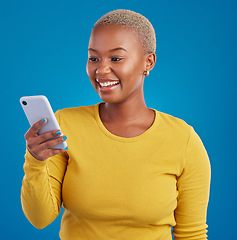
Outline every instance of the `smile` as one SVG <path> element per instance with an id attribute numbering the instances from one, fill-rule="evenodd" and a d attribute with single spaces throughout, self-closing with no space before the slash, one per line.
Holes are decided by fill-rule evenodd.
<path id="1" fill-rule="evenodd" d="M 102 87 L 106 87 L 115 85 L 119 84 L 119 81 L 111 81 L 101 82 L 97 79 L 96 78 L 96 82 L 99 83 L 100 86 Z"/>

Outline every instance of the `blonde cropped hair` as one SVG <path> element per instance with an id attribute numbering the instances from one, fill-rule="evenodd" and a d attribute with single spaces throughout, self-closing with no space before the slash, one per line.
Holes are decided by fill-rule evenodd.
<path id="1" fill-rule="evenodd" d="M 133 11 L 120 9 L 119 10 L 115 10 L 108 13 L 103 16 L 95 23 L 94 28 L 100 25 L 114 24 L 123 25 L 126 27 L 130 28 L 135 30 L 139 37 L 140 37 L 142 45 L 144 48 L 145 52 L 150 53 L 155 53 L 156 49 L 156 38 L 154 29 L 152 25 L 148 19 L 142 15 Z"/>

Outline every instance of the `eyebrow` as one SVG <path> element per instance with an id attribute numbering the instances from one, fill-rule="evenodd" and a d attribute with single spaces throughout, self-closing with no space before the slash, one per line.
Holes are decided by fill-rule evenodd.
<path id="1" fill-rule="evenodd" d="M 111 52 L 121 50 L 128 52 L 127 51 L 126 49 L 122 47 L 117 47 L 119 48 L 115 48 L 108 51 Z M 92 51 L 96 52 L 98 51 L 92 48 L 88 48 L 88 51 Z"/>

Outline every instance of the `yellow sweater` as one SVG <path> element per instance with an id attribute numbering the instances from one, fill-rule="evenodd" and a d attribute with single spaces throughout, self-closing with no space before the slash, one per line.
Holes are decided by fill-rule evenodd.
<path id="1" fill-rule="evenodd" d="M 68 137 L 67 141 L 69 149 L 66 153 L 60 154 L 43 161 L 36 160 L 26 149 L 24 169 L 25 173 L 21 197 L 23 210 L 26 216 L 33 225 L 38 228 L 43 228 L 52 222 L 59 215 L 62 203 L 65 210 L 62 218 L 60 234 L 61 240 L 171 240 L 171 225 L 176 240 L 187 239 L 201 240 L 206 239 L 206 213 L 209 196 L 210 176 L 210 165 L 207 153 L 199 137 L 191 126 L 182 120 L 167 114 L 157 111 L 154 123 L 147 131 L 137 137 L 127 138 L 115 136 L 105 128 L 99 117 L 99 104 L 93 106 L 63 109 L 58 111 L 56 115 L 63 133 Z"/>

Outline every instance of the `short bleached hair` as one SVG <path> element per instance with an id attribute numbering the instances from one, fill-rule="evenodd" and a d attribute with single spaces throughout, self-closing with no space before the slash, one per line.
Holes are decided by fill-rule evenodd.
<path id="1" fill-rule="evenodd" d="M 140 38 L 143 48 L 144 46 L 144 51 L 148 53 L 155 53 L 156 49 L 156 38 L 154 29 L 152 25 L 148 19 L 142 15 L 133 11 L 121 9 L 117 10 L 115 10 L 108 13 L 103 16 L 95 23 L 94 28 L 100 25 L 115 24 L 122 25 L 126 27 L 130 28 L 136 31 L 136 32 Z"/>

